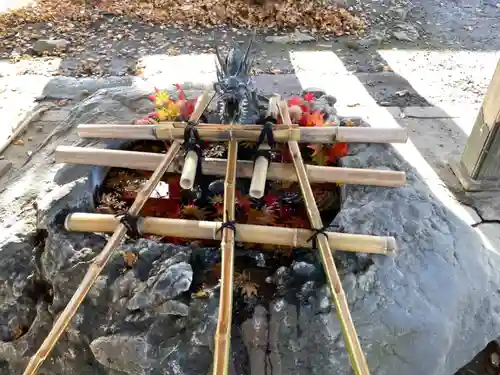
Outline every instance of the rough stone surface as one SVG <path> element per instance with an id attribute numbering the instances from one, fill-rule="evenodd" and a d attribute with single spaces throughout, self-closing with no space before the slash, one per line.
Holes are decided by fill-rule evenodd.
<path id="1" fill-rule="evenodd" d="M 335 254 L 362 346 L 374 375 L 451 375 L 500 333 L 499 254 L 485 248 L 475 231 L 457 218 L 433 196 L 423 181 L 403 159 L 388 147 L 377 145 L 358 145 L 341 161 L 345 166 L 405 170 L 408 177 L 408 186 L 396 189 L 356 186 L 345 186 L 343 209 L 332 224 L 331 231 L 396 236 L 399 250 L 392 258 L 357 254 Z M 193 298 L 189 292 L 198 272 L 193 262 L 195 249 L 143 240 L 126 242 L 119 251 L 137 253 L 138 262 L 129 269 L 119 252 L 114 256 L 91 290 L 49 359 L 43 365 L 40 374 L 110 375 L 127 374 L 167 374 L 190 375 L 206 374 L 210 370 L 217 315 L 218 291 L 206 298 Z M 38 169 L 37 185 L 30 185 L 21 177 L 0 195 L 2 224 L 0 237 L 0 375 L 22 374 L 25 363 L 46 335 L 54 320 L 72 296 L 93 258 L 105 246 L 104 236 L 65 232 L 60 223 L 69 210 L 92 211 L 92 189 L 86 174 L 77 168 L 48 165 L 43 151 L 35 159 Z M 232 355 L 234 367 L 248 374 L 296 375 L 325 374 L 347 375 L 352 373 L 338 323 L 318 260 L 309 252 L 289 267 L 282 266 L 266 281 L 277 286 L 276 295 L 268 306 L 258 305 L 251 314 L 233 329 Z M 130 87 L 100 89 L 72 110 L 65 126 L 68 131 L 81 122 L 129 121 L 146 111 L 146 93 Z M 31 187 L 22 195 L 14 195 L 23 183 Z M 35 200 L 38 211 L 38 218 L 32 207 Z M 44 230 L 35 231 L 35 223 Z"/>
<path id="2" fill-rule="evenodd" d="M 345 290 L 353 307 L 352 314 L 372 368 L 377 369 L 377 374 L 452 374 L 467 362 L 499 333 L 500 299 L 497 292 L 499 277 L 495 269 L 499 267 L 500 258 L 498 254 L 489 250 L 472 229 L 446 209 L 432 194 L 417 174 L 394 152 L 383 146 L 358 146 L 350 157 L 343 158 L 343 165 L 350 167 L 388 168 L 407 171 L 408 186 L 396 189 L 381 189 L 348 185 L 342 211 L 333 223 L 345 232 L 366 233 L 395 236 L 400 249 L 394 258 L 376 257 L 361 277 L 355 277 L 356 271 L 344 277 Z M 350 268 L 351 257 L 345 257 L 345 264 Z M 366 257 L 357 255 L 358 260 Z M 431 331 L 433 339 L 429 341 Z"/>
<path id="3" fill-rule="evenodd" d="M 67 48 L 70 44 L 70 42 L 66 40 L 62 39 L 41 39 L 32 44 L 32 50 L 38 53 L 49 52 L 57 49 L 60 50 Z"/>

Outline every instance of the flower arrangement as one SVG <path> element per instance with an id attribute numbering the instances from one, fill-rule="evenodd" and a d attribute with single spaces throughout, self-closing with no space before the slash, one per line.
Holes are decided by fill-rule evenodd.
<path id="1" fill-rule="evenodd" d="M 307 93 L 302 97 L 294 96 L 288 100 L 289 111 L 292 122 L 306 127 L 315 126 L 339 126 L 342 124 L 336 124 L 332 121 L 328 121 L 328 114 L 318 109 L 314 108 L 315 96 L 311 93 Z M 313 144 L 305 146 L 312 152 L 310 154 L 311 160 L 314 164 L 322 166 L 333 165 L 337 163 L 338 159 L 348 154 L 348 144 L 339 142 L 332 145 Z M 352 121 L 346 124 L 352 125 Z"/>
<path id="2" fill-rule="evenodd" d="M 178 99 L 174 101 L 166 90 L 160 90 L 157 88 L 154 89 L 154 93 L 147 98 L 153 103 L 155 110 L 143 118 L 135 121 L 135 124 L 152 124 L 164 121 L 174 121 L 180 119 L 187 120 L 194 110 L 196 99 L 187 100 L 184 91 L 179 84 L 174 84 L 178 91 Z"/>
<path id="3" fill-rule="evenodd" d="M 302 200 L 298 183 L 287 181 L 270 181 L 264 197 L 259 200 L 251 199 L 242 189 L 236 189 L 236 219 L 238 223 L 309 229 L 310 225 L 306 210 Z M 187 194 L 180 188 L 180 176 L 175 174 L 166 174 L 162 180 L 169 186 L 169 197 L 147 199 L 140 215 L 177 219 L 222 221 L 224 213 L 223 197 L 222 193 L 216 194 L 205 192 L 202 198 Z M 150 176 L 152 172 L 144 172 L 113 169 L 107 177 L 99 211 L 113 214 L 125 211 L 135 200 L 137 192 Z M 187 119 L 194 110 L 196 99 L 187 99 L 180 85 L 175 85 L 178 91 L 177 99 L 172 98 L 167 91 L 156 90 L 149 98 L 155 111 L 135 123 L 140 124 L 150 124 L 162 121 L 174 121 Z M 318 126 L 345 126 L 331 121 L 327 113 L 317 108 L 314 95 L 307 92 L 303 97 L 294 96 L 287 101 L 293 122 L 305 127 Z M 336 165 L 338 159 L 348 154 L 348 146 L 344 142 L 331 145 L 302 145 L 302 153 L 306 162 L 322 165 Z M 340 203 L 336 187 L 331 184 L 314 184 L 312 188 L 320 213 L 336 212 Z M 206 157 L 225 158 L 225 144 L 204 142 L 203 152 Z M 271 249 L 281 255 L 289 256 L 293 252 L 291 248 L 250 244 L 253 249 Z M 152 145 L 149 150 L 144 143 L 133 146 L 133 150 L 161 152 L 168 148 L 168 143 L 158 149 L 158 145 Z M 161 241 L 178 244 L 190 244 L 193 240 L 187 239 L 165 237 Z M 281 162 L 291 162 L 286 145 L 276 152 L 281 158 Z M 198 241 L 207 246 L 217 246 L 217 241 Z M 239 157 L 244 159 L 249 150 L 242 146 Z M 213 182 L 215 178 L 203 176 L 207 183 Z M 211 152 L 211 147 L 217 152 Z"/>
<path id="4" fill-rule="evenodd" d="M 246 192 L 246 187 L 236 187 L 236 222 L 240 224 L 267 225 L 281 227 L 311 229 L 310 223 L 298 183 L 293 181 L 269 181 L 263 198 L 258 200 L 252 199 Z M 185 191 L 180 187 L 180 176 L 176 174 L 165 174 L 161 180 L 168 185 L 168 196 L 151 198 L 146 201 L 140 215 L 175 219 L 223 221 L 224 211 L 224 198 L 222 192 L 212 192 L 208 189 L 201 189 L 201 195 Z M 109 173 L 104 183 L 104 189 L 98 209 L 102 213 L 119 214 L 127 210 L 133 203 L 141 187 L 151 176 L 152 172 L 122 170 L 114 168 Z M 196 99 L 187 99 L 180 85 L 175 85 L 178 92 L 177 99 L 173 98 L 167 91 L 156 89 L 149 99 L 154 110 L 139 121 L 135 124 L 154 124 L 163 121 L 180 121 L 188 119 L 194 109 Z M 295 96 L 287 100 L 292 121 L 302 127 L 353 125 L 348 123 L 335 123 L 325 111 L 318 109 L 315 97 L 312 93 L 307 93 L 301 97 Z M 322 166 L 335 165 L 340 158 L 348 154 L 348 145 L 343 142 L 330 145 L 316 144 L 302 145 L 301 150 L 305 162 Z M 337 187 L 333 184 L 312 184 L 312 190 L 319 210 L 326 222 L 334 218 L 341 204 Z M 243 268 L 241 273 L 235 271 L 235 286 L 239 296 L 247 300 L 255 300 L 265 289 L 261 281 L 255 282 L 253 274 Z M 288 262 L 293 253 L 294 248 L 278 245 L 265 245 L 253 243 L 244 246 L 256 250 L 267 250 L 272 252 L 272 256 Z M 197 245 L 203 247 L 214 247 L 220 245 L 216 240 L 197 240 L 174 237 L 163 237 L 147 236 L 163 242 L 181 245 Z M 220 142 L 202 142 L 202 156 L 212 158 L 225 158 L 227 153 L 227 144 Z M 134 151 L 164 152 L 168 149 L 170 142 L 158 142 L 154 143 L 138 142 L 130 146 Z M 252 160 L 256 146 L 255 142 L 242 143 L 239 148 L 239 159 Z M 273 154 L 274 161 L 291 162 L 287 145 L 278 145 Z M 123 253 L 124 271 L 137 263 L 137 255 L 133 253 Z M 204 175 L 202 185 L 207 186 L 219 179 Z M 209 275 L 217 281 L 220 276 L 220 269 L 214 266 Z M 207 298 L 207 290 L 203 288 L 193 294 L 195 298 Z M 208 286 L 215 280 L 204 278 L 203 285 Z"/>

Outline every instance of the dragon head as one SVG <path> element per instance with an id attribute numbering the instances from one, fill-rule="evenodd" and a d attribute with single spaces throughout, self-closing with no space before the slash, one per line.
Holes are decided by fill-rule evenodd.
<path id="1" fill-rule="evenodd" d="M 218 95 L 218 100 L 223 108 L 221 116 L 225 117 L 226 121 L 234 121 L 242 123 L 247 123 L 249 109 L 248 106 L 254 106 L 254 97 L 255 89 L 253 81 L 250 76 L 250 71 L 252 64 L 252 60 L 249 56 L 254 37 L 252 37 L 244 53 L 237 45 L 233 46 L 225 56 L 222 56 L 216 44 L 216 57 L 217 81 L 214 84 L 214 89 Z"/>

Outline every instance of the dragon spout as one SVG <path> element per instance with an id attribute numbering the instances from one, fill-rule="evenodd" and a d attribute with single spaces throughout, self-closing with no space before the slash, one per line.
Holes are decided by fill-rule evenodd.
<path id="1" fill-rule="evenodd" d="M 216 55 L 217 81 L 214 85 L 214 89 L 218 95 L 217 102 L 217 109 L 220 123 L 227 123 L 250 124 L 254 123 L 259 119 L 260 115 L 255 81 L 250 74 L 253 59 L 250 58 L 250 51 L 253 41 L 253 37 L 244 53 L 238 46 L 232 47 L 226 56 L 222 57 L 216 45 Z"/>

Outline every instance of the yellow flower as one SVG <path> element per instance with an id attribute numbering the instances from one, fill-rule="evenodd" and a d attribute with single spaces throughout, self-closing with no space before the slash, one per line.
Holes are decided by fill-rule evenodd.
<path id="1" fill-rule="evenodd" d="M 165 107 L 169 105 L 170 100 L 168 92 L 164 90 L 165 91 L 157 91 L 155 95 L 155 106 L 156 108 L 160 108 Z"/>
<path id="2" fill-rule="evenodd" d="M 195 298 L 206 298 L 210 297 L 210 292 L 202 289 L 192 294 L 192 297 Z"/>
<path id="3" fill-rule="evenodd" d="M 169 103 L 168 105 L 162 108 L 158 109 L 157 113 L 158 115 L 158 120 L 161 121 L 169 121 L 177 119 L 180 115 L 180 110 L 179 106 L 174 103 Z"/>

